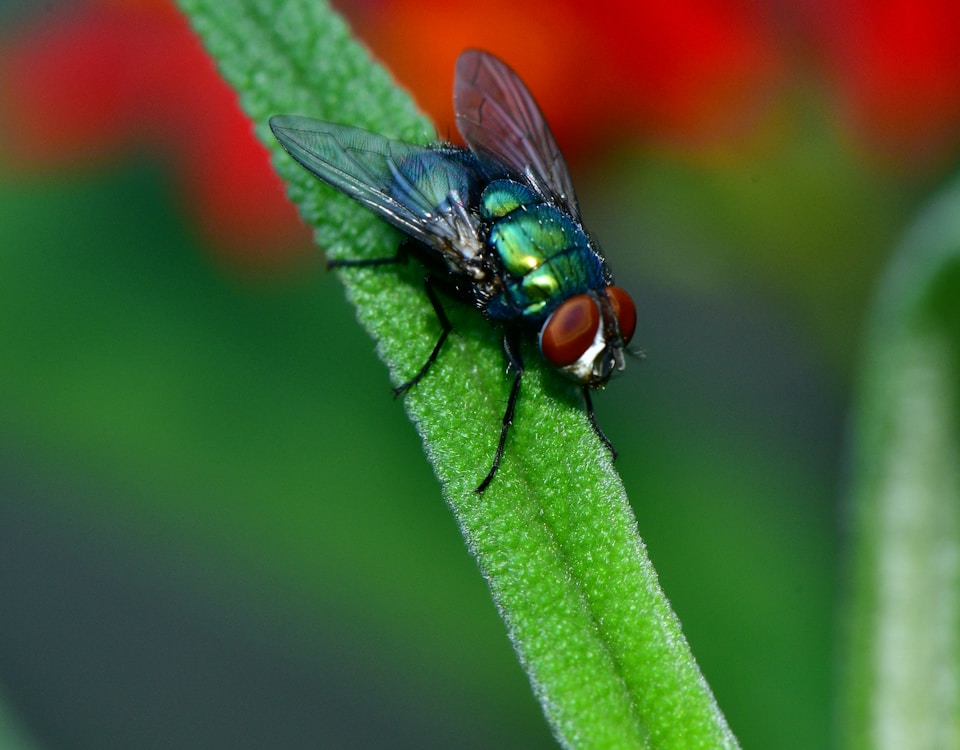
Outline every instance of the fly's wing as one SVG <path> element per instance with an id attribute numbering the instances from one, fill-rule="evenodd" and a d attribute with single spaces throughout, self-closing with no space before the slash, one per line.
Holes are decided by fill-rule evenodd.
<path id="1" fill-rule="evenodd" d="M 318 178 L 352 198 L 405 233 L 433 248 L 457 258 L 472 257 L 480 251 L 478 220 L 468 207 L 471 191 L 477 183 L 475 160 L 462 150 L 429 148 L 390 139 L 366 130 L 298 116 L 273 116 L 269 124 L 274 135 L 289 155 Z"/>
<path id="2" fill-rule="evenodd" d="M 517 75 L 503 62 L 486 52 L 470 49 L 462 52 L 457 61 L 454 86 L 454 105 L 458 130 L 472 150 L 502 163 L 526 178 L 544 197 L 552 198 L 579 221 L 579 210 L 575 193 L 567 166 L 544 116 L 529 91 Z"/>

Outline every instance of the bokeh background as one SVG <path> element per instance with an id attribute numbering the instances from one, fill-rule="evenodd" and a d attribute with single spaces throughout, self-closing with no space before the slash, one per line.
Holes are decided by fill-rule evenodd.
<path id="1" fill-rule="evenodd" d="M 92 0 L 0 5 L 0 735 L 0 746 L 36 748 L 243 747 L 553 747 L 552 738 L 400 404 L 391 400 L 386 372 L 269 167 L 267 156 L 184 20 L 168 0 Z M 831 747 L 844 581 L 846 440 L 871 292 L 901 232 L 957 165 L 960 142 L 960 6 L 952 0 L 673 0 L 448 3 L 432 0 L 338 2 L 359 36 L 435 119 L 439 134 L 456 137 L 449 103 L 455 55 L 466 46 L 482 46 L 510 61 L 535 92 L 571 164 L 586 222 L 639 306 L 638 344 L 648 355 L 595 399 L 600 421 L 621 452 L 618 462 L 652 559 L 716 697 L 745 747 Z"/>

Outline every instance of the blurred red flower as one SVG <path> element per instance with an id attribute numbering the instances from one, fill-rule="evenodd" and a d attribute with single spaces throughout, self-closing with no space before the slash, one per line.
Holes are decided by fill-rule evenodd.
<path id="1" fill-rule="evenodd" d="M 443 0 L 384 0 L 359 4 L 341 3 L 344 12 L 353 20 L 360 35 L 403 83 L 413 89 L 421 106 L 436 118 L 441 134 L 455 133 L 450 99 L 452 71 L 457 54 L 466 47 L 480 47 L 497 54 L 515 68 L 536 96 L 565 150 L 575 151 L 580 145 L 596 142 L 610 133 L 640 135 L 695 147 L 740 134 L 762 111 L 779 79 L 783 68 L 770 21 L 752 3 L 735 0 L 631 0 L 587 4 L 573 0 L 557 0 L 549 5 L 498 0 L 476 3 L 450 3 Z"/>
<path id="2" fill-rule="evenodd" d="M 142 0 L 135 2 L 100 0 L 45 13 L 7 37 L 0 49 L 0 117 L 4 123 L 3 158 L 9 165 L 24 170 L 73 168 L 113 159 L 145 146 L 169 159 L 185 206 L 217 251 L 234 261 L 257 265 L 281 263 L 309 249 L 309 233 L 284 195 L 283 185 L 270 166 L 266 149 L 254 137 L 250 123 L 240 109 L 235 95 L 224 83 L 184 18 L 169 0 Z"/>
<path id="3" fill-rule="evenodd" d="M 817 6 L 815 43 L 819 45 L 838 96 L 840 111 L 874 156 L 893 163 L 929 165 L 955 157 L 960 138 L 960 4 L 955 0 L 824 0 Z"/>
<path id="4" fill-rule="evenodd" d="M 477 3 L 450 3 L 445 0 L 368 0 L 362 3 L 340 3 L 362 37 L 437 120 L 441 133 L 455 133 L 450 100 L 450 77 L 456 55 L 463 47 L 479 46 L 499 55 L 515 67 L 537 96 L 565 151 L 600 142 L 611 133 L 681 146 L 692 153 L 758 138 L 771 122 L 780 125 L 789 88 L 807 84 L 812 74 L 834 94 L 834 118 L 867 155 L 901 169 L 935 168 L 954 155 L 960 139 L 960 4 L 955 0 L 815 0 L 798 6 L 779 0 L 615 0 L 599 3 L 557 0 L 549 5 L 498 0 Z"/>

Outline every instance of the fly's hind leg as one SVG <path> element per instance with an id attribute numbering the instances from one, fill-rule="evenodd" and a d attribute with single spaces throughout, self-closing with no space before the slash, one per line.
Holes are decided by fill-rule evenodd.
<path id="1" fill-rule="evenodd" d="M 504 334 L 503 345 L 508 367 L 508 371 L 513 370 L 515 374 L 503 419 L 499 438 L 493 462 L 489 471 L 475 491 L 478 495 L 482 495 L 494 478 L 498 470 L 504 450 L 506 439 L 514 418 L 516 404 L 519 396 L 522 377 L 524 369 L 520 348 L 520 342 L 516 330 L 510 329 Z"/>
<path id="2" fill-rule="evenodd" d="M 411 379 L 392 389 L 395 397 L 399 397 L 408 391 L 422 379 L 436 360 L 446 340 L 453 328 L 436 292 L 437 281 L 428 274 L 424 279 L 425 290 L 441 326 L 441 333 L 425 364 L 421 368 Z M 352 267 L 372 267 L 405 263 L 412 252 L 416 254 L 417 248 L 415 240 L 408 238 L 399 244 L 395 255 L 386 257 L 367 259 L 336 259 L 328 260 L 327 264 L 328 268 Z"/>
<path id="3" fill-rule="evenodd" d="M 436 281 L 428 274 L 424 280 L 424 287 L 441 327 L 441 333 L 428 358 L 422 367 L 412 378 L 393 389 L 394 397 L 398 397 L 402 395 L 419 382 L 427 373 L 436 360 L 445 342 L 453 328 L 436 292 Z"/>
<path id="4" fill-rule="evenodd" d="M 371 267 L 387 265 L 404 264 L 408 260 L 410 248 L 408 244 L 410 240 L 405 239 L 398 246 L 396 253 L 392 256 L 368 259 L 327 259 L 327 269 L 346 267 Z"/>

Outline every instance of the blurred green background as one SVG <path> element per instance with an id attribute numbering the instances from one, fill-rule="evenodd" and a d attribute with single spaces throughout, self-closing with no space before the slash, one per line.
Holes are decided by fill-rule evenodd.
<path id="1" fill-rule="evenodd" d="M 0 723 L 27 748 L 201 747 L 553 747 L 552 738 L 400 404 L 391 399 L 387 374 L 267 166 L 266 156 L 176 11 L 162 0 L 5 5 L 0 55 L 0 419 Z M 503 23 L 485 29 L 477 7 L 373 0 L 339 6 L 374 51 L 436 116 L 440 133 L 453 132 L 445 111 L 456 51 L 482 45 L 505 57 L 531 83 L 569 156 L 586 221 L 639 307 L 637 343 L 647 355 L 595 399 L 600 422 L 619 449 L 621 472 L 663 587 L 734 731 L 746 747 L 809 748 L 832 744 L 837 616 L 843 585 L 845 438 L 870 292 L 896 239 L 956 162 L 960 116 L 960 18 L 948 2 L 788 3 L 640 2 L 585 10 L 573 2 L 520 8 L 498 1 L 482 9 Z"/>

